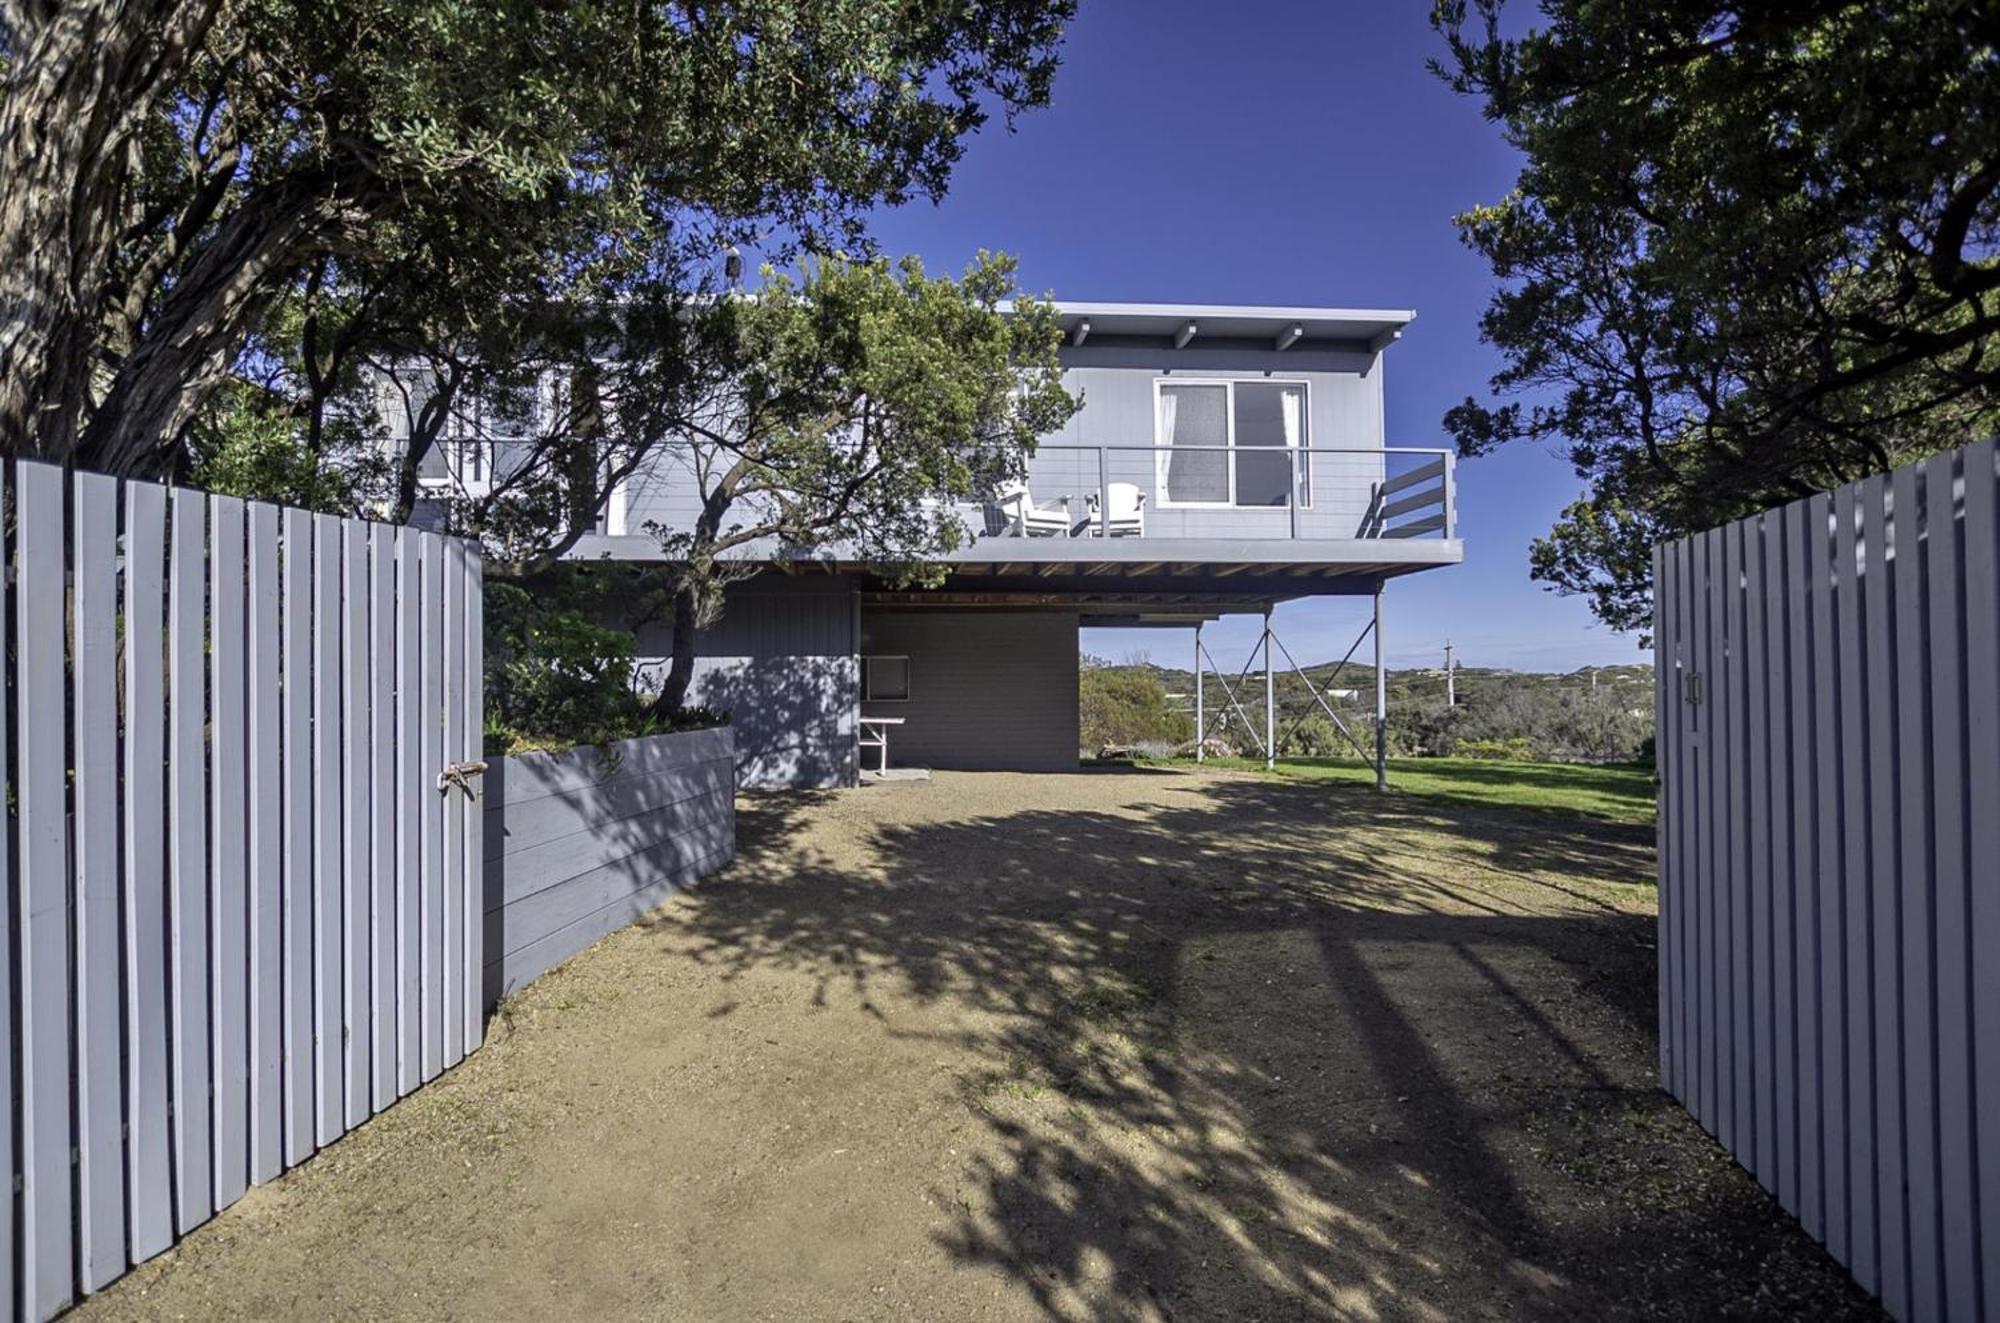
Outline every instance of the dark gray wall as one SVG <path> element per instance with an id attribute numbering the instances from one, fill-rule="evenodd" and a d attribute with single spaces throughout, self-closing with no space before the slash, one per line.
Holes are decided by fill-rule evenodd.
<path id="1" fill-rule="evenodd" d="M 906 718 L 890 735 L 891 765 L 977 770 L 1068 771 L 1078 766 L 1078 616 L 1074 613 L 953 612 L 928 610 L 903 613 L 864 612 L 861 622 L 862 650 L 867 655 L 908 655 L 911 659 L 911 698 L 906 702 L 865 702 L 865 714 Z"/>
<path id="2" fill-rule="evenodd" d="M 733 733 L 726 727 L 621 742 L 605 750 L 582 748 L 559 754 L 529 754 L 491 760 L 485 779 L 485 998 L 489 1006 L 733 858 L 735 850 Z"/>
<path id="3" fill-rule="evenodd" d="M 854 783 L 857 691 L 855 584 L 844 576 L 772 574 L 731 587 L 723 619 L 701 636 L 691 700 L 732 714 L 740 783 L 746 786 L 840 786 Z M 649 666 L 662 666 L 671 646 L 671 629 L 660 625 L 639 632 L 639 652 Z"/>

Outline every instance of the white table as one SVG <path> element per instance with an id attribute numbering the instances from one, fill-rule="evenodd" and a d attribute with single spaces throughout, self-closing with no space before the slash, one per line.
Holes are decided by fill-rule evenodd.
<path id="1" fill-rule="evenodd" d="M 905 718 L 860 716 L 859 721 L 861 728 L 859 743 L 862 748 L 875 747 L 880 751 L 878 771 L 886 772 L 889 754 L 888 749 L 889 727 L 905 724 Z"/>

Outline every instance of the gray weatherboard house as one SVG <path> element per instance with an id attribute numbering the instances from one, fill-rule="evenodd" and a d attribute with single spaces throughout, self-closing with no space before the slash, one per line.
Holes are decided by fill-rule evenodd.
<path id="1" fill-rule="evenodd" d="M 1191 626 L 1227 613 L 1266 613 L 1275 602 L 1316 595 L 1375 596 L 1378 673 L 1382 586 L 1393 577 L 1459 562 L 1453 458 L 1448 452 L 1385 447 L 1382 358 L 1414 313 L 1330 308 L 1061 303 L 1065 382 L 1085 403 L 1060 433 L 1044 439 L 1029 466 L 1026 487 L 962 512 L 980 538 L 950 558 L 950 577 L 936 589 L 899 591 L 872 577 L 866 565 L 829 559 L 754 576 L 730 588 L 725 618 L 700 641 L 693 700 L 732 711 L 742 785 L 841 786 L 857 782 L 863 763 L 862 719 L 892 717 L 890 754 L 895 764 L 975 770 L 1067 771 L 1078 767 L 1078 628 L 1084 624 Z M 659 559 L 648 523 L 685 528 L 698 508 L 697 487 L 683 455 L 667 452 L 612 494 L 603 532 L 582 539 L 575 558 Z M 642 656 L 665 658 L 664 628 L 640 637 Z"/>

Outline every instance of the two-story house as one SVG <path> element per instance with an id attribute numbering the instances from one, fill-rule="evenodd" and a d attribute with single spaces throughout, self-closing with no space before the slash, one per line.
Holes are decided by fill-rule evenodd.
<path id="1" fill-rule="evenodd" d="M 1062 303 L 1065 381 L 1085 402 L 1061 433 L 1043 440 L 1021 485 L 962 513 L 982 537 L 951 556 L 949 577 L 936 589 L 900 590 L 873 577 L 865 564 L 828 560 L 757 574 L 731 587 L 725 617 L 700 640 L 693 700 L 733 712 L 744 784 L 846 785 L 861 775 L 863 719 L 883 719 L 897 763 L 942 768 L 1059 771 L 1078 767 L 1079 628 L 1088 625 L 1192 625 L 1232 613 L 1265 613 L 1277 602 L 1322 595 L 1374 596 L 1379 675 L 1381 589 L 1391 578 L 1460 561 L 1452 455 L 1384 445 L 1383 357 L 1412 312 L 1321 308 Z M 662 555 L 646 524 L 684 524 L 693 502 L 694 483 L 671 451 L 615 494 L 602 532 L 577 545 L 574 556 L 645 560 Z M 642 633 L 641 650 L 664 659 L 670 640 Z"/>

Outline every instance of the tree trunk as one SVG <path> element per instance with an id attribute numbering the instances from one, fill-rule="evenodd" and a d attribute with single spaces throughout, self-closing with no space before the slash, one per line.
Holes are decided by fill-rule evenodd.
<path id="1" fill-rule="evenodd" d="M 671 661 L 653 710 L 658 717 L 668 717 L 682 709 L 692 680 L 699 621 L 695 587 L 684 576 L 675 590 L 671 642 Z"/>
<path id="2" fill-rule="evenodd" d="M 62 460 L 70 458 L 89 394 L 98 336 L 114 273 L 112 263 L 116 232 L 126 221 L 127 186 L 137 165 L 135 135 L 161 95 L 183 74 L 220 8 L 219 0 L 30 0 L 6 0 L 0 9 L 10 59 L 0 109 L 0 384 L 0 452 Z"/>
<path id="3" fill-rule="evenodd" d="M 171 452 L 277 285 L 274 278 L 298 263 L 360 204 L 332 177 L 288 182 L 276 191 L 249 198 L 219 226 L 184 273 L 177 278 L 138 343 L 119 366 L 77 447 L 80 460 L 92 469 L 122 476 L 148 475 L 168 469 Z"/>

